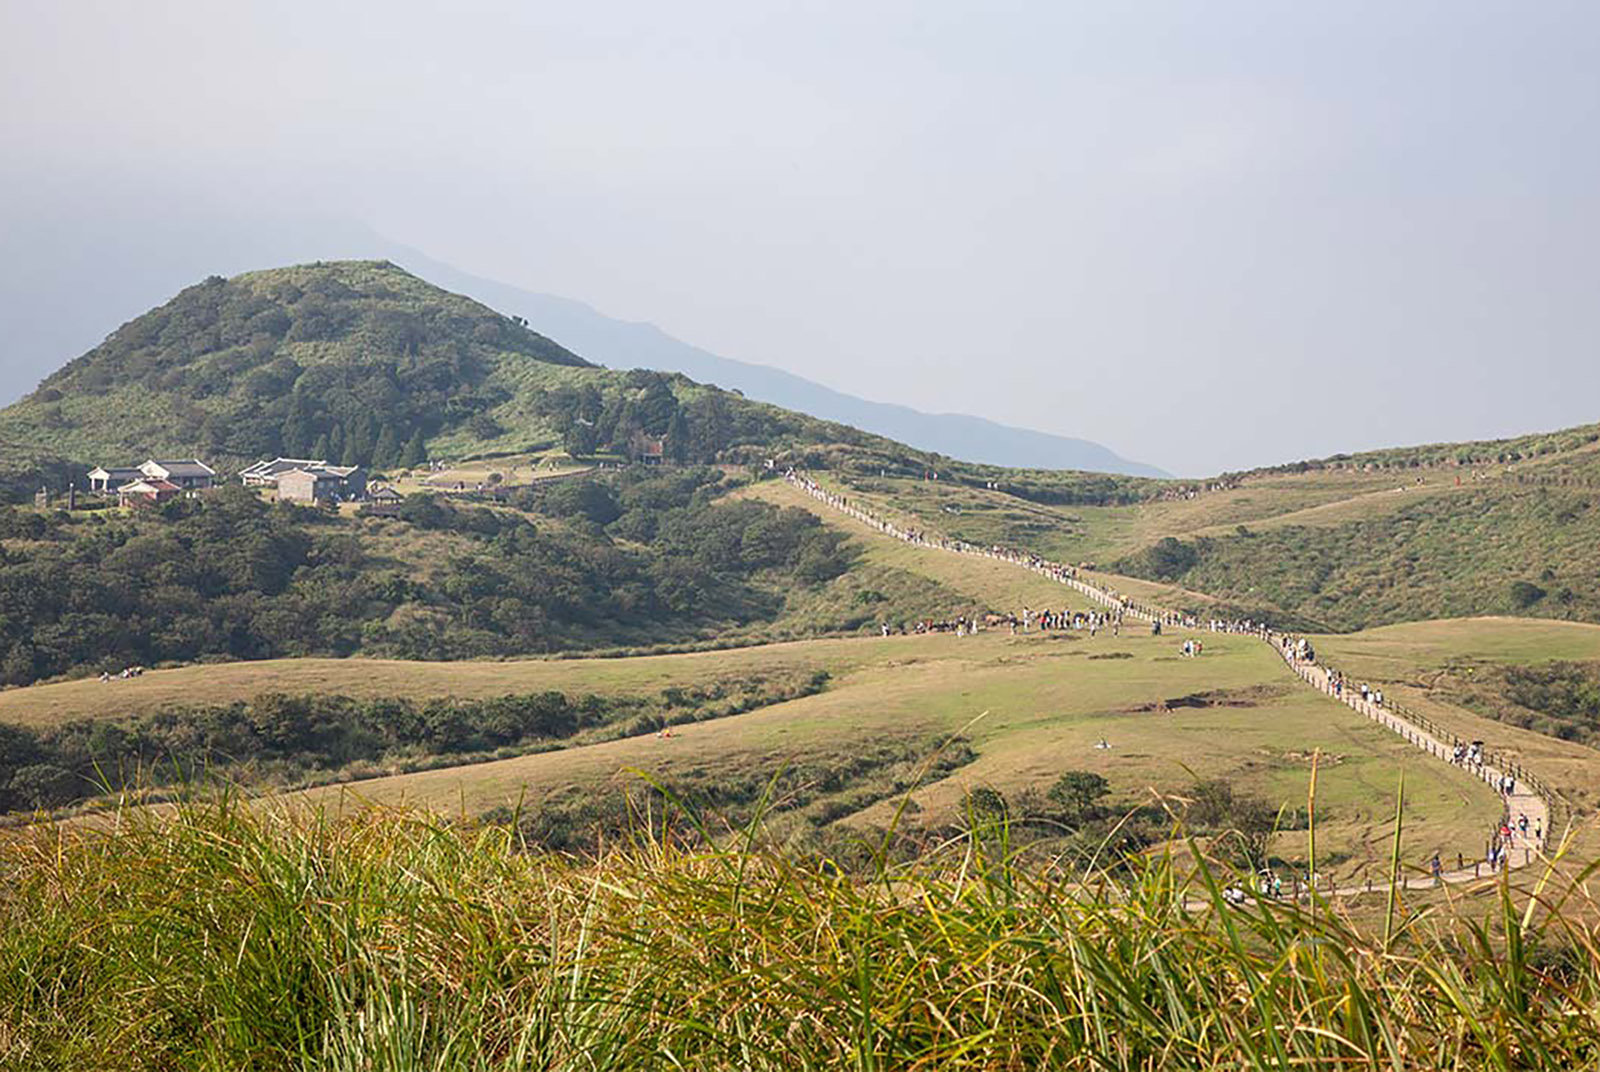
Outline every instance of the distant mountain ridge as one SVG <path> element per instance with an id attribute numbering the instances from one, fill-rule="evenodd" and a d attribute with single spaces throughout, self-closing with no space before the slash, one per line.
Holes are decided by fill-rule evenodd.
<path id="1" fill-rule="evenodd" d="M 1102 445 L 1090 441 L 1004 425 L 988 419 L 964 414 L 930 414 L 903 405 L 866 400 L 825 386 L 783 370 L 723 357 L 678 339 L 651 324 L 613 319 L 579 301 L 526 290 L 466 273 L 413 250 L 396 249 L 393 258 L 425 276 L 501 311 L 525 317 L 546 335 L 589 360 L 614 368 L 643 367 L 684 374 L 694 380 L 741 392 L 747 397 L 870 432 L 923 450 L 967 461 L 1015 468 L 1076 470 L 1164 478 L 1172 475 L 1154 466 L 1124 458 Z"/>

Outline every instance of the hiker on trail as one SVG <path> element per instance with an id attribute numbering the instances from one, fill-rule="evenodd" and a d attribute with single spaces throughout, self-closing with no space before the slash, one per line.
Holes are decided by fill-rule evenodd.
<path id="1" fill-rule="evenodd" d="M 1436 851 L 1433 855 L 1431 861 L 1431 871 L 1436 884 L 1440 881 L 1442 874 L 1442 865 L 1439 853 Z"/>

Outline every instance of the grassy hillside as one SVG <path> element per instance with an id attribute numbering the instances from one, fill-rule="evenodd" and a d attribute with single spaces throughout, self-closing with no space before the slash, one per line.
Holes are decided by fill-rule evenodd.
<path id="1" fill-rule="evenodd" d="M 1600 423 L 1560 430 L 1499 439 L 1386 448 L 1373 451 L 1334 455 L 1326 458 L 1255 470 L 1250 473 L 1299 472 L 1333 469 L 1400 470 L 1446 466 L 1488 466 L 1542 458 L 1575 451 L 1600 441 Z"/>
<path id="2" fill-rule="evenodd" d="M 90 460 L 197 454 L 226 464 L 275 454 L 310 455 L 383 468 L 426 459 L 538 448 L 570 438 L 587 451 L 627 447 L 635 432 L 667 437 L 680 460 L 711 460 L 743 446 L 801 443 L 877 443 L 872 437 L 693 384 L 682 377 L 598 369 L 514 319 L 431 285 L 388 262 L 333 262 L 210 278 L 115 331 L 103 344 L 63 366 L 27 398 L 0 413 L 0 441 L 32 458 Z"/>
<path id="3" fill-rule="evenodd" d="M 960 734 L 959 762 L 913 793 L 905 829 L 929 838 L 959 822 L 971 792 L 997 793 L 1020 815 L 1035 815 L 1052 783 L 1072 770 L 1103 777 L 1116 808 L 1147 809 L 1162 794 L 1188 795 L 1198 783 L 1224 783 L 1242 799 L 1266 801 L 1268 817 L 1305 800 L 1311 752 L 1321 750 L 1322 868 L 1332 875 L 1370 874 L 1388 852 L 1383 833 L 1397 769 L 1407 768 L 1409 859 L 1425 850 L 1471 853 L 1496 804 L 1478 783 L 1412 753 L 1403 742 L 1295 684 L 1266 646 L 1245 638 L 1219 638 L 1200 661 L 1178 658 L 1175 639 L 1146 637 L 1131 629 L 1122 636 L 915 636 L 815 641 L 690 654 L 590 660 L 437 663 L 292 659 L 159 670 L 130 681 L 79 681 L 0 692 L 0 720 L 26 729 L 54 752 L 50 763 L 82 772 L 136 769 L 182 740 L 189 755 L 215 754 L 214 763 L 252 761 L 237 774 L 272 784 L 353 779 L 356 796 L 481 815 L 528 806 L 530 838 L 558 844 L 622 822 L 626 785 L 639 772 L 743 815 L 769 779 L 788 771 L 774 829 L 804 845 L 839 824 L 888 824 L 891 798 L 907 790 L 940 741 Z M 1068 589 L 1023 569 L 906 545 L 836 515 L 824 515 L 858 555 L 854 569 L 883 569 L 927 582 L 982 607 L 1077 606 Z M 770 481 L 738 494 L 791 509 L 798 492 Z M 903 590 L 891 589 L 868 609 L 880 616 L 903 613 Z M 1161 840 L 1165 821 L 1157 814 L 1122 832 Z M 1291 831 L 1273 843 L 1291 861 L 1302 847 Z M 59 788 L 40 773 L 22 788 L 43 794 Z M 795 691 L 822 674 L 822 691 Z"/>
<path id="4" fill-rule="evenodd" d="M 1171 539 L 1114 562 L 1112 568 L 1142 577 L 1178 583 L 1230 602 L 1265 606 L 1336 631 L 1410 620 L 1490 614 L 1520 614 L 1600 622 L 1600 518 L 1592 492 L 1563 487 L 1531 486 L 1501 480 L 1432 495 L 1394 495 L 1351 518 L 1326 517 L 1315 523 L 1281 523 L 1188 539 Z"/>
<path id="5" fill-rule="evenodd" d="M 1492 751 L 1511 756 L 1537 773 L 1560 794 L 1562 807 L 1578 822 L 1580 859 L 1590 860 L 1600 849 L 1593 816 L 1600 811 L 1600 788 L 1595 779 L 1593 695 L 1595 667 L 1600 664 L 1600 625 L 1511 618 L 1474 618 L 1395 625 L 1354 634 L 1318 637 L 1315 645 L 1326 661 L 1356 679 L 1371 682 L 1466 740 L 1483 740 Z"/>
<path id="6" fill-rule="evenodd" d="M 1600 544 L 1594 491 L 1600 486 L 1600 453 L 1586 428 L 1500 444 L 1462 444 L 1461 457 L 1506 455 L 1506 463 L 1464 464 L 1442 448 L 1424 458 L 1441 462 L 1433 468 L 1405 463 L 1320 466 L 1226 478 L 1199 488 L 1173 484 L 1135 501 L 1057 503 L 1024 498 L 1001 487 L 976 486 L 959 476 L 935 481 L 843 470 L 830 475 L 839 488 L 886 517 L 974 542 L 1028 548 L 1061 561 L 1097 563 L 1104 570 L 1167 586 L 1166 602 L 1193 609 L 1222 608 L 1296 628 L 1346 630 L 1438 617 L 1499 613 L 1600 622 Z"/>
<path id="7" fill-rule="evenodd" d="M 1434 851 L 1471 853 L 1499 808 L 1493 794 L 1470 779 L 1412 752 L 1403 741 L 1295 685 L 1266 646 L 1244 639 L 1221 641 L 1201 660 L 1180 660 L 1164 640 L 1132 637 L 1078 642 L 991 636 L 974 638 L 919 638 L 920 643 L 855 641 L 876 651 L 852 669 L 839 669 L 822 693 L 683 727 L 673 737 L 638 736 L 564 750 L 360 781 L 347 789 L 357 800 L 412 804 L 475 815 L 524 803 L 531 816 L 620 798 L 633 771 L 688 790 L 724 783 L 759 785 L 789 764 L 815 772 L 848 769 L 862 749 L 896 743 L 929 756 L 934 742 L 958 732 L 973 752 L 970 762 L 911 794 L 911 810 L 901 821 L 913 837 L 957 824 L 974 789 L 998 791 L 1021 816 L 1065 771 L 1088 770 L 1107 779 L 1116 809 L 1133 808 L 1161 793 L 1186 794 L 1200 781 L 1221 780 L 1243 794 L 1292 811 L 1305 803 L 1312 751 L 1321 749 L 1322 866 L 1325 873 L 1356 877 L 1380 871 L 1389 848 L 1383 836 L 1399 768 L 1406 768 L 1410 861 Z M 805 844 L 809 831 L 843 817 L 860 826 L 889 825 L 899 804 L 895 793 L 841 785 L 804 811 L 808 823 L 775 825 Z M 1293 832 L 1280 835 L 1273 848 L 1287 861 L 1301 857 L 1304 842 Z M 310 799 L 333 805 L 345 789 L 316 790 Z"/>

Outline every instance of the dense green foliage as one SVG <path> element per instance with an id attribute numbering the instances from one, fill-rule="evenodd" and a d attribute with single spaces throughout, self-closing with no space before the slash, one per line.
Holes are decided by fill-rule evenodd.
<path id="1" fill-rule="evenodd" d="M 0 442 L 17 443 L 22 457 L 43 460 L 20 477 L 22 488 L 0 487 L 13 500 L 36 489 L 43 476 L 58 490 L 92 464 L 138 461 L 150 455 L 199 455 L 227 466 L 283 454 L 381 468 L 422 465 L 432 456 L 460 457 L 564 442 L 577 456 L 607 451 L 630 457 L 650 438 L 664 439 L 667 461 L 762 460 L 778 450 L 804 444 L 847 444 L 860 448 L 896 450 L 886 441 L 663 373 L 598 369 L 514 319 L 428 284 L 387 262 L 334 262 L 208 279 L 120 328 L 99 346 L 65 365 L 29 397 L 0 413 Z"/>
<path id="2" fill-rule="evenodd" d="M 237 486 L 131 517 L 81 518 L 0 509 L 0 647 L 0 684 L 23 684 L 55 675 L 205 658 L 367 653 L 413 658 L 462 658 L 680 640 L 775 618 L 784 608 L 784 592 L 821 583 L 846 570 L 849 560 L 840 535 L 822 527 L 814 515 L 751 501 L 717 502 L 722 473 L 708 469 L 627 477 L 616 492 L 600 487 L 594 495 L 618 498 L 617 541 L 591 520 L 586 531 L 542 530 L 518 512 L 465 507 L 420 495 L 406 501 L 400 519 L 345 520 L 318 509 L 266 503 Z M 441 559 L 422 572 L 374 551 L 367 526 L 395 526 L 451 536 Z M 544 491 L 545 505 L 559 511 L 572 491 Z"/>
<path id="3" fill-rule="evenodd" d="M 1466 707 L 1504 722 L 1561 739 L 1575 741 L 1591 747 L 1600 747 L 1600 663 L 1557 660 L 1529 665 L 1498 665 L 1453 667 L 1447 692 Z"/>
<path id="4" fill-rule="evenodd" d="M 379 467 L 402 463 L 408 443 L 466 422 L 509 399 L 509 391 L 489 382 L 501 362 L 512 359 L 578 367 L 584 361 L 516 322 L 468 300 L 429 287 L 388 264 L 320 265 L 204 281 L 114 332 L 106 341 L 49 377 L 29 399 L 47 434 L 62 425 L 88 422 L 88 437 L 64 437 L 75 443 L 104 434 L 106 451 L 121 443 L 148 451 L 179 443 L 207 457 L 310 456 Z M 150 424 L 157 417 L 172 425 L 159 433 Z M 75 403 L 98 398 L 103 404 L 85 410 Z"/>
<path id="5" fill-rule="evenodd" d="M 263 694 L 250 701 L 221 706 L 180 706 L 130 718 L 71 721 L 41 729 L 0 725 L 0 811 L 56 807 L 109 792 L 221 776 L 260 786 L 354 778 L 424 769 L 651 732 L 670 726 L 728 716 L 821 691 L 828 679 L 822 672 L 808 675 L 762 675 L 695 688 L 673 687 L 659 696 L 569 696 L 558 691 L 470 700 L 441 698 L 420 702 L 398 696 L 361 700 L 343 696 Z"/>
<path id="6" fill-rule="evenodd" d="M 1456 495 L 1426 497 L 1384 516 L 1331 526 L 1295 526 L 1184 541 L 1166 540 L 1111 565 L 1115 571 L 1155 580 L 1172 581 L 1235 604 L 1259 607 L 1269 620 L 1313 623 L 1327 631 L 1353 630 L 1402 621 L 1487 614 L 1521 614 L 1600 621 L 1600 515 L 1592 495 L 1555 486 L 1487 485 Z"/>
<path id="7" fill-rule="evenodd" d="M 975 833 L 908 865 L 887 864 L 857 881 L 819 857 L 771 852 L 759 826 L 727 851 L 685 850 L 643 831 L 661 825 L 641 810 L 638 835 L 591 859 L 522 851 L 512 833 L 380 811 L 342 819 L 271 814 L 227 804 L 124 817 L 114 829 L 37 830 L 13 837 L 0 870 L 0 1065 L 21 1072 L 111 1068 L 132 1072 L 278 1072 L 745 1069 L 1589 1068 L 1600 1055 L 1600 951 L 1586 919 L 1595 910 L 1581 883 L 1545 890 L 1546 910 L 1522 918 L 1523 890 L 1413 914 L 1408 897 L 1369 925 L 1323 905 L 1228 905 L 1226 869 L 1185 874 L 1167 857 L 1138 857 L 1124 870 L 1018 867 L 1003 854 L 1004 838 Z"/>
<path id="8" fill-rule="evenodd" d="M 812 468 L 836 469 L 849 486 L 860 492 L 905 499 L 903 505 L 915 510 L 917 498 L 939 499 L 944 493 L 964 489 L 994 489 L 1020 502 L 1054 506 L 1108 506 L 1132 504 L 1154 499 L 1175 485 L 1170 481 L 1090 472 L 1007 469 L 943 458 L 931 460 L 925 456 L 859 449 L 846 451 L 816 452 L 800 459 Z M 926 495 L 905 496 L 904 479 L 926 482 L 918 489 Z"/>
<path id="9" fill-rule="evenodd" d="M 536 411 L 558 433 L 566 450 L 575 457 L 606 452 L 632 458 L 650 439 L 662 440 L 664 461 L 680 463 L 710 463 L 732 452 L 754 462 L 762 452 L 739 452 L 734 448 L 816 440 L 866 444 L 871 438 L 855 431 L 771 407 L 751 405 L 740 397 L 715 389 L 695 388 L 683 377 L 643 369 L 622 373 L 618 382 L 608 383 L 591 378 L 580 385 L 557 387 L 537 398 Z"/>

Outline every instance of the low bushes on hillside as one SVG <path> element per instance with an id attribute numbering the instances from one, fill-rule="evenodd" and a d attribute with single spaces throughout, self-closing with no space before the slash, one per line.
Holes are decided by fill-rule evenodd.
<path id="1" fill-rule="evenodd" d="M 1287 628 L 1291 619 L 1333 630 L 1352 630 L 1403 621 L 1487 614 L 1529 614 L 1591 621 L 1600 620 L 1600 541 L 1593 538 L 1599 516 L 1593 496 L 1561 488 L 1499 486 L 1425 498 L 1386 515 L 1340 525 L 1283 527 L 1189 540 L 1168 539 L 1112 564 L 1112 570 L 1154 580 L 1176 582 L 1238 606 L 1264 608 L 1261 616 Z"/>
<path id="2" fill-rule="evenodd" d="M 658 696 L 570 696 L 558 691 L 477 699 L 350 698 L 345 696 L 268 694 L 230 705 L 174 707 L 131 718 L 72 721 L 42 729 L 0 725 L 0 812 L 61 806 L 127 787 L 142 789 L 217 776 L 263 785 L 420 769 L 560 747 L 581 733 L 588 740 L 648 733 L 673 725 L 727 716 L 822 691 L 829 677 L 821 671 L 717 681 L 700 687 L 672 687 Z"/>
<path id="3" fill-rule="evenodd" d="M 1470 666 L 1468 674 L 1453 674 L 1445 688 L 1453 698 L 1476 711 L 1512 725 L 1600 749 L 1600 662 L 1557 661 L 1521 666 Z"/>
<path id="4" fill-rule="evenodd" d="M 0 560 L 0 684 L 22 685 L 53 676 L 219 656 L 248 659 L 365 653 L 411 658 L 454 659 L 681 640 L 778 618 L 787 593 L 819 585 L 847 570 L 851 560 L 843 538 L 803 510 L 783 510 L 757 501 L 719 502 L 721 472 L 696 469 L 696 478 L 623 481 L 619 495 L 629 511 L 615 520 L 616 540 L 605 530 L 544 532 L 521 513 L 465 506 L 423 495 L 407 498 L 399 519 L 373 523 L 452 537 L 437 561 L 405 563 L 378 552 L 363 525 L 318 509 L 264 503 L 245 488 L 227 487 L 196 501 L 175 501 L 138 517 L 74 519 L 0 507 Z M 626 519 L 649 531 L 624 534 Z"/>

